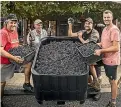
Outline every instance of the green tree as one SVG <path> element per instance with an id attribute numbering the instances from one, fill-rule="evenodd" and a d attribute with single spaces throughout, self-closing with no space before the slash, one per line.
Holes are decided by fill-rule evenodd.
<path id="1" fill-rule="evenodd" d="M 95 20 L 102 20 L 102 12 L 107 9 L 109 9 L 114 13 L 114 17 L 119 18 L 121 18 L 121 4 L 119 3 L 109 1 L 111 2 L 96 1 L 98 2 L 90 1 L 56 1 L 22 1 L 2 1 L 1 4 L 1 16 L 3 17 L 7 15 L 7 14 L 12 12 L 16 14 L 17 14 L 18 17 L 20 17 L 28 19 L 33 20 L 37 18 L 46 19 L 50 18 L 53 19 L 61 16 L 70 17 L 75 15 L 77 17 L 81 16 L 79 15 L 84 15 L 85 17 L 89 16 L 93 18 Z"/>

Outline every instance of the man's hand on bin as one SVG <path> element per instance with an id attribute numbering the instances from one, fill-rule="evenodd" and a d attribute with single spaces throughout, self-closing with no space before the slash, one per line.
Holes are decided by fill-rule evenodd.
<path id="1" fill-rule="evenodd" d="M 97 49 L 96 51 L 95 49 L 94 55 L 100 56 L 101 54 L 101 49 Z"/>
<path id="2" fill-rule="evenodd" d="M 78 32 L 77 34 L 80 41 L 84 44 L 90 42 L 88 40 L 84 40 L 82 37 L 82 32 Z"/>
<path id="3" fill-rule="evenodd" d="M 97 45 L 101 47 L 103 45 L 101 43 L 97 43 Z"/>
<path id="4" fill-rule="evenodd" d="M 19 56 L 15 56 L 15 59 L 14 60 L 18 63 L 23 63 L 24 59 L 23 59 Z"/>

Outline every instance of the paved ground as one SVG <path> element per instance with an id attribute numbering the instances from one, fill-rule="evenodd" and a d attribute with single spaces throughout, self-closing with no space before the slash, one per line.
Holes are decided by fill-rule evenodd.
<path id="1" fill-rule="evenodd" d="M 24 77 L 23 73 L 15 73 L 15 75 L 11 80 L 7 82 L 7 85 L 5 89 L 5 95 L 3 99 L 4 106 L 7 107 L 105 107 L 106 103 L 107 104 L 110 97 L 110 86 L 104 72 L 103 72 L 102 73 L 102 79 L 103 77 L 102 87 L 101 92 L 102 90 L 102 96 L 100 100 L 98 101 L 94 101 L 91 99 L 87 99 L 85 103 L 82 105 L 80 105 L 78 101 L 72 101 L 74 102 L 67 101 L 65 105 L 63 106 L 58 106 L 56 105 L 56 101 L 44 101 L 44 104 L 43 105 L 39 105 L 36 101 L 36 98 L 35 100 L 34 95 L 30 94 L 25 95 L 25 94 L 22 87 L 24 81 Z M 119 90 L 119 94 L 117 100 L 117 107 L 121 107 L 121 87 Z M 118 69 L 118 79 L 120 75 L 121 77 L 121 64 Z M 102 67 L 102 72 L 103 70 L 103 69 Z M 32 84 L 32 79 L 31 82 Z"/>
<path id="2" fill-rule="evenodd" d="M 68 102 L 66 102 L 66 104 L 62 106 L 58 106 L 55 101 L 45 101 L 43 105 L 39 105 L 36 101 L 34 97 L 35 96 L 30 95 L 26 96 L 28 95 L 11 96 L 6 96 L 4 99 L 4 103 L 5 107 L 105 107 L 106 103 L 107 104 L 109 96 L 110 98 L 110 93 L 102 93 L 102 96 L 100 100 L 98 101 L 92 101 L 92 99 L 87 99 L 85 103 L 82 105 L 80 105 L 78 101 Z M 118 95 L 117 103 L 117 107 L 121 107 L 121 101 L 120 103 L 121 99 L 121 91 L 119 97 Z"/>

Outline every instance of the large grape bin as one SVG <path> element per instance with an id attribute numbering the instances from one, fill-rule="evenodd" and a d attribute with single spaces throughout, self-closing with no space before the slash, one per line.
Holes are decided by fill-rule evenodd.
<path id="1" fill-rule="evenodd" d="M 32 67 L 32 74 L 34 86 L 35 93 L 35 97 L 37 101 L 37 102 L 41 104 L 43 100 L 54 100 L 58 101 L 75 100 L 80 101 L 82 104 L 85 100 L 87 95 L 87 90 L 89 66 L 85 63 L 87 61 L 86 60 L 79 51 L 78 48 L 78 46 L 82 45 L 79 40 L 78 38 L 66 37 L 48 37 L 42 39 L 34 59 Z"/>

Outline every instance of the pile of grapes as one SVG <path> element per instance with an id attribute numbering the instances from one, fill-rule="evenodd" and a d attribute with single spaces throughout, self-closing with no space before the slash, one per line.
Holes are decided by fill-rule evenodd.
<path id="1" fill-rule="evenodd" d="M 35 51 L 34 47 L 30 47 L 29 45 L 23 45 L 21 46 L 20 46 L 13 48 L 9 50 L 9 53 L 15 56 L 19 56 L 24 59 L 24 63 L 22 64 L 27 63 L 33 60 L 33 59 L 35 55 Z M 10 61 L 11 63 L 16 64 L 17 64 L 15 61 L 11 60 Z"/>
<path id="2" fill-rule="evenodd" d="M 94 42 L 90 42 L 79 46 L 78 47 L 79 52 L 81 53 L 83 57 L 87 57 L 93 55 L 95 50 L 98 49 L 100 49 L 100 47 L 96 44 Z"/>
<path id="3" fill-rule="evenodd" d="M 76 43 L 72 41 L 70 41 L 64 40 L 60 42 L 52 41 L 50 43 L 43 45 L 40 46 L 39 49 L 36 59 L 35 65 L 34 69 L 40 74 L 51 75 L 83 75 L 87 73 L 88 71 L 88 66 L 85 62 L 85 58 L 83 58 L 81 54 L 79 52 L 76 47 L 77 43 L 79 45 L 80 43 L 78 42 Z"/>

